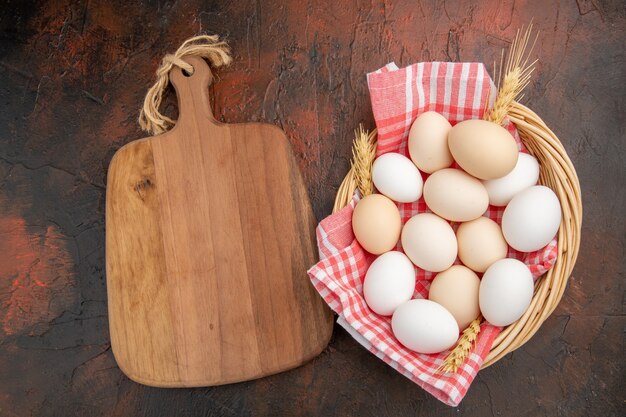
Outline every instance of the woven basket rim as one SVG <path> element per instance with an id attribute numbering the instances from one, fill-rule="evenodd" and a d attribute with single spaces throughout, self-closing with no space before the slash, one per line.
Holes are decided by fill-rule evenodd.
<path id="1" fill-rule="evenodd" d="M 575 169 L 561 142 L 537 114 L 521 103 L 514 102 L 508 113 L 508 118 L 516 125 L 522 141 L 529 153 L 538 159 L 540 166 L 539 184 L 548 186 L 555 192 L 561 203 L 562 218 L 558 233 L 557 258 L 553 267 L 536 280 L 534 293 L 530 306 L 520 319 L 507 327 L 497 336 L 481 368 L 481 370 L 493 364 L 507 354 L 522 346 L 534 335 L 560 302 L 578 255 L 580 244 L 580 238 L 583 212 L 580 185 Z M 357 187 L 352 167 L 346 175 L 337 192 L 333 209 L 333 214 L 344 207 L 350 202 Z M 369 133 L 373 139 L 376 135 L 376 129 Z"/>

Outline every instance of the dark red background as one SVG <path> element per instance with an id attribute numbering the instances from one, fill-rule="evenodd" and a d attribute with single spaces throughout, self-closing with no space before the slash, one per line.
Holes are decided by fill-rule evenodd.
<path id="1" fill-rule="evenodd" d="M 626 13 L 623 1 L 578 0 L 544 1 L 294 1 L 286 4 L 276 1 L 150 1 L 130 5 L 123 1 L 71 1 L 28 2 L 0 1 L 0 416 L 346 415 L 535 416 L 625 415 L 624 329 L 625 159 L 624 103 Z M 255 381 L 214 388 L 169 390 L 144 387 L 127 380 L 116 366 L 109 345 L 104 267 L 104 198 L 107 166 L 113 153 L 125 143 L 143 136 L 136 122 L 139 108 L 163 54 L 174 51 L 185 38 L 202 31 L 224 35 L 234 50 L 234 65 L 219 72 L 219 82 L 212 89 L 216 116 L 230 122 L 261 120 L 283 127 L 293 145 L 318 219 L 329 214 L 337 187 L 348 168 L 353 130 L 361 122 L 374 127 L 364 74 L 394 60 L 401 66 L 422 60 L 482 61 L 490 65 L 510 42 L 517 28 L 533 19 L 541 32 L 536 54 L 540 61 L 525 99 L 559 135 L 576 166 L 582 184 L 585 213 L 580 258 L 560 306 L 528 344 L 479 375 L 459 409 L 445 407 L 362 348 L 338 327 L 329 346 L 318 358 L 296 370 Z"/>

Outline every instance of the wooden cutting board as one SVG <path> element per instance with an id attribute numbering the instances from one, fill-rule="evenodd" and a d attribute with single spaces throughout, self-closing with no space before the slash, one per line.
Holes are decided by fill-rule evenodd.
<path id="1" fill-rule="evenodd" d="M 106 200 L 106 267 L 111 343 L 117 363 L 128 377 L 143 384 L 162 387 L 187 387 L 217 385 L 261 377 L 296 367 L 319 354 L 328 343 L 332 330 L 332 314 L 310 283 L 305 270 L 317 261 L 314 231 L 316 223 L 298 167 L 284 133 L 273 125 L 257 123 L 221 124 L 212 115 L 208 93 L 212 73 L 203 59 L 185 58 L 196 70 L 189 77 L 176 67 L 169 74 L 179 101 L 179 120 L 172 130 L 160 135 L 131 142 L 116 153 L 109 167 Z"/>

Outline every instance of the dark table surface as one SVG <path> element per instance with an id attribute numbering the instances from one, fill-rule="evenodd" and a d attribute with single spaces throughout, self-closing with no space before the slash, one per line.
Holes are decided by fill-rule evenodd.
<path id="1" fill-rule="evenodd" d="M 199 1 L 68 1 L 32 2 L 3 0 L 0 7 L 0 416 L 132 416 L 253 415 L 622 416 L 626 414 L 624 357 L 625 139 L 625 58 L 626 13 L 623 1 L 406 1 L 295 1 L 291 2 Z M 353 129 L 361 122 L 374 127 L 364 74 L 394 60 L 400 65 L 432 60 L 493 62 L 511 41 L 517 28 L 532 19 L 541 33 L 535 52 L 540 61 L 525 99 L 560 137 L 576 167 L 582 187 L 585 212 L 580 256 L 561 304 L 529 343 L 479 374 L 459 408 L 446 407 L 366 351 L 337 326 L 328 348 L 317 358 L 298 369 L 259 380 L 220 387 L 195 389 L 160 389 L 141 386 L 127 379 L 117 367 L 111 352 L 108 329 L 104 261 L 106 171 L 113 153 L 124 144 L 143 136 L 136 121 L 142 100 L 163 54 L 174 51 L 185 38 L 202 31 L 224 35 L 234 50 L 234 65 L 219 72 L 219 82 L 211 88 L 215 115 L 226 122 L 265 121 L 282 127 L 292 143 L 318 219 L 329 214 L 338 185 L 348 168 Z M 171 98 L 168 111 L 176 112 Z"/>

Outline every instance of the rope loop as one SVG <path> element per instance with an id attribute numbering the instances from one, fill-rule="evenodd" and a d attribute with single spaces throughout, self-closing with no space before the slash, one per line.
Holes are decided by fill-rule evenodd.
<path id="1" fill-rule="evenodd" d="M 166 89 L 169 83 L 169 73 L 174 67 L 178 67 L 190 75 L 194 73 L 194 67 L 181 59 L 187 56 L 199 56 L 207 60 L 210 66 L 216 68 L 229 65 L 232 61 L 229 48 L 226 42 L 220 41 L 218 35 L 200 35 L 188 39 L 180 46 L 174 54 L 166 54 L 156 72 L 157 80 L 147 93 L 139 117 L 139 124 L 143 130 L 154 135 L 163 133 L 172 127 L 176 121 L 162 114 L 159 109 Z"/>

